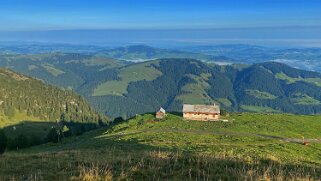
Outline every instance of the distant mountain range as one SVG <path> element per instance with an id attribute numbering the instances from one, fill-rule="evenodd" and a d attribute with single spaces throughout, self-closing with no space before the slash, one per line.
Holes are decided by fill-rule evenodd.
<path id="1" fill-rule="evenodd" d="M 178 50 L 191 52 L 205 54 L 203 55 L 222 56 L 227 57 L 235 63 L 244 63 L 249 64 L 265 62 L 270 61 L 281 62 L 293 67 L 308 70 L 321 72 L 321 48 L 270 48 L 261 46 L 251 45 L 246 45 L 241 44 L 237 45 L 228 45 L 206 46 L 201 46 L 182 48 Z"/>
<path id="2" fill-rule="evenodd" d="M 51 84 L 57 85 L 66 89 L 71 89 L 86 97 L 89 102 L 98 110 L 113 118 L 120 116 L 127 118 L 136 114 L 155 111 L 161 106 L 170 111 L 181 111 L 181 103 L 193 103 L 210 104 L 216 102 L 226 109 L 236 111 L 271 112 L 284 112 L 304 114 L 312 114 L 321 113 L 321 74 L 292 68 L 284 64 L 272 62 L 249 65 L 218 65 L 193 59 L 178 59 L 174 58 L 160 59 L 136 63 L 111 58 L 104 56 L 69 53 L 54 53 L 50 54 L 26 55 L 1 55 L 0 60 L 0 66 L 10 68 L 14 70 L 43 80 Z"/>
<path id="3" fill-rule="evenodd" d="M 235 63 L 250 64 L 271 61 L 284 63 L 293 67 L 313 71 L 317 71 L 321 72 L 321 48 L 271 48 L 262 46 L 242 44 L 232 44 L 208 46 L 199 46 L 176 48 L 157 48 L 144 45 L 136 45 L 114 48 L 110 48 L 105 46 L 85 45 L 59 44 L 19 43 L 0 43 L 0 55 L 18 54 L 22 55 L 29 54 L 50 54 L 59 52 L 62 53 L 76 53 L 85 54 L 93 56 L 104 57 L 135 62 L 139 62 L 163 58 L 189 58 L 209 62 L 214 62 L 220 64 L 228 64 Z"/>
<path id="4" fill-rule="evenodd" d="M 37 54 L 52 53 L 56 52 L 71 53 L 95 53 L 95 52 L 103 50 L 107 48 L 106 46 L 85 45 L 64 44 L 42 43 L 33 43 L 13 42 L 0 42 L 0 54 Z"/>
<path id="5" fill-rule="evenodd" d="M 208 55 L 200 53 L 195 53 L 186 51 L 182 51 L 166 49 L 156 48 L 144 45 L 135 45 L 133 46 L 120 47 L 118 48 L 110 49 L 98 52 L 96 56 L 103 56 L 110 57 L 116 59 L 137 62 L 139 62 L 151 60 L 162 58 L 185 58 L 196 59 L 204 61 L 212 61 L 221 62 L 219 61 L 225 62 L 232 61 L 228 58 L 224 56 L 220 56 Z"/>

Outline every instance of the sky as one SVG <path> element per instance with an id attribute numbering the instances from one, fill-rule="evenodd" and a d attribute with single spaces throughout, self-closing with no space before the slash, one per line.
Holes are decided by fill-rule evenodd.
<path id="1" fill-rule="evenodd" d="M 109 43 L 116 42 L 117 37 L 128 43 L 138 42 L 173 41 L 178 42 L 201 43 L 226 42 L 234 43 L 255 41 L 275 42 L 280 40 L 304 45 L 321 46 L 320 36 L 321 24 L 321 0 L 315 0 L 189 0 L 64 0 L 0 0 L 0 41 L 53 41 L 83 43 Z M 79 40 L 83 36 L 83 41 Z"/>

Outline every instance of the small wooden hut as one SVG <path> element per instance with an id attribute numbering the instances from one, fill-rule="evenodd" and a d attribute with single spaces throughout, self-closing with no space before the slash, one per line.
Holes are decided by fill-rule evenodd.
<path id="1" fill-rule="evenodd" d="M 162 106 L 159 111 L 156 112 L 156 119 L 161 119 L 165 118 L 166 114 L 166 112 L 164 108 L 163 110 Z"/>

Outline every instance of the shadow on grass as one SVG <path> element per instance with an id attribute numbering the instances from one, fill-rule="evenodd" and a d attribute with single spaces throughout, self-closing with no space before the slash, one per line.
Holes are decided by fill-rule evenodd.
<path id="1" fill-rule="evenodd" d="M 68 130 L 66 130 L 63 132 L 61 131 L 60 139 L 74 135 L 80 135 L 87 131 L 95 129 L 99 127 L 97 124 L 89 123 L 67 122 L 60 122 L 58 123 L 46 121 L 23 121 L 17 124 L 5 127 L 3 129 L 8 139 L 7 148 L 12 150 L 16 150 L 21 148 L 25 148 L 37 145 L 43 144 L 50 141 L 47 138 L 49 133 L 53 128 L 57 130 L 63 130 L 64 126 L 66 126 Z"/>

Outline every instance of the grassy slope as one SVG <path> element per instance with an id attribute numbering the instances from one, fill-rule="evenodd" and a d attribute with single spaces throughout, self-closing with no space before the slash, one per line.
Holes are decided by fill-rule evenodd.
<path id="1" fill-rule="evenodd" d="M 183 93 L 177 96 L 176 99 L 179 100 L 180 100 L 185 103 L 194 104 L 207 104 L 214 103 L 214 102 L 211 97 L 207 94 L 206 90 L 210 88 L 210 86 L 207 82 L 211 74 L 202 73 L 201 76 L 189 75 L 186 76 L 189 77 L 195 81 L 195 83 L 186 84 L 186 85 L 182 87 L 182 91 Z"/>
<path id="2" fill-rule="evenodd" d="M 276 78 L 287 81 L 288 84 L 290 84 L 294 83 L 298 81 L 301 81 L 314 84 L 315 85 L 320 87 L 321 85 L 321 79 L 319 78 L 306 78 L 298 77 L 296 78 L 290 77 L 287 75 L 283 73 L 277 73 L 275 76 Z"/>
<path id="3" fill-rule="evenodd" d="M 309 105 L 317 105 L 321 104 L 320 101 L 313 98 L 305 94 L 298 93 L 294 95 L 292 95 L 291 100 L 293 102 L 295 103 L 293 104 Z"/>
<path id="4" fill-rule="evenodd" d="M 54 76 L 56 77 L 65 73 L 65 72 L 61 70 L 54 67 L 55 66 L 47 63 L 43 63 L 45 64 L 40 65 L 44 68 L 50 73 Z"/>
<path id="5" fill-rule="evenodd" d="M 220 179 L 226 180 L 245 179 L 253 180 L 264 179 L 284 179 L 309 178 L 320 179 L 321 169 L 320 153 L 321 143 L 312 143 L 308 146 L 285 140 L 282 138 L 292 138 L 300 140 L 302 136 L 312 139 L 321 139 L 320 124 L 321 116 L 302 116 L 278 114 L 273 115 L 263 114 L 234 114 L 227 118 L 230 122 L 206 122 L 186 121 L 177 116 L 169 115 L 165 120 L 157 122 L 152 115 L 144 115 L 109 128 L 88 133 L 78 137 L 68 138 L 58 145 L 50 144 L 35 147 L 17 152 L 9 152 L 0 158 L 0 178 L 19 178 L 22 174 L 45 179 L 64 180 L 68 179 L 95 178 L 95 176 L 105 179 L 109 178 L 118 179 L 165 179 L 174 180 L 188 178 L 192 180 L 199 179 L 215 180 Z M 274 136 L 270 138 L 259 136 L 259 134 Z"/>
<path id="6" fill-rule="evenodd" d="M 128 67 L 124 67 L 124 68 L 120 70 L 120 80 L 110 81 L 105 82 L 98 86 L 96 88 L 93 93 L 93 96 L 116 95 L 121 96 L 127 93 L 127 88 L 130 83 L 133 82 L 144 80 L 150 81 L 155 79 L 161 75 L 162 73 L 153 67 L 152 66 L 157 64 L 158 62 L 152 61 L 154 62 L 147 62 Z"/>
<path id="7" fill-rule="evenodd" d="M 55 125 L 55 123 L 53 122 L 46 121 L 42 120 L 39 118 L 31 116 L 29 116 L 24 112 L 17 112 L 17 110 L 14 116 L 9 118 L 0 113 L 0 128 L 4 128 L 5 133 L 7 137 L 13 139 L 21 134 L 26 135 L 30 136 L 29 137 L 33 136 L 37 137 L 41 139 L 44 139 L 51 127 Z"/>
<path id="8" fill-rule="evenodd" d="M 266 107 L 260 106 L 254 106 L 246 105 L 242 105 L 239 107 L 243 110 L 250 112 L 255 112 L 270 113 L 278 113 L 282 112 L 280 110 L 276 110 L 270 107 L 264 106 Z"/>
<path id="9" fill-rule="evenodd" d="M 36 117 L 30 116 L 28 116 L 26 112 L 18 112 L 16 111 L 14 116 L 9 118 L 10 117 L 5 116 L 3 113 L 0 113 L 0 128 L 13 125 L 16 124 L 17 124 L 24 120 L 36 121 L 40 121 L 41 119 Z"/>
<path id="10" fill-rule="evenodd" d="M 248 90 L 245 90 L 247 94 L 256 98 L 261 99 L 275 99 L 278 97 L 267 92 L 263 92 L 258 90 L 246 89 Z"/>

